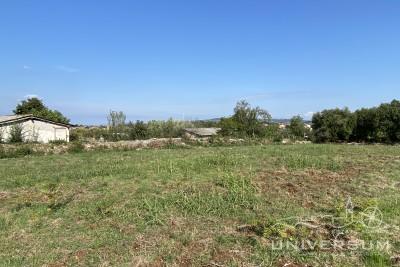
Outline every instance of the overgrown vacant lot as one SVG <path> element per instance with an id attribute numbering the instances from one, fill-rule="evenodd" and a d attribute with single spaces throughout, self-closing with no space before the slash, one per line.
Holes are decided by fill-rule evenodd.
<path id="1" fill-rule="evenodd" d="M 128 151 L 110 151 L 30 157 L 0 160 L 0 266 L 218 266 L 390 266 L 400 261 L 400 146 L 307 145 L 277 145 Z M 303 240 L 341 242 L 342 246 L 293 247 L 277 247 L 278 242 L 299 242 Z M 349 246 L 371 241 L 389 241 L 390 247 Z M 380 219 L 370 221 L 371 214 Z"/>

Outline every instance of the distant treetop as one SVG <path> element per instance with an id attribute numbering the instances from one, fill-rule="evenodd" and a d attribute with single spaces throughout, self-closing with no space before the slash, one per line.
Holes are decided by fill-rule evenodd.
<path id="1" fill-rule="evenodd" d="M 26 100 L 21 101 L 16 107 L 14 111 L 13 111 L 15 115 L 31 114 L 35 116 L 57 122 L 64 123 L 68 124 L 70 121 L 69 119 L 65 117 L 62 113 L 56 110 L 52 110 L 45 106 L 41 100 L 35 97 L 31 98 L 29 98 Z"/>

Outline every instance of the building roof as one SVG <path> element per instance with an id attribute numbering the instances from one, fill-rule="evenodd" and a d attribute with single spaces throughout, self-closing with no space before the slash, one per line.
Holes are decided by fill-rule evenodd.
<path id="1" fill-rule="evenodd" d="M 191 134 L 197 135 L 198 136 L 202 136 L 204 137 L 209 136 L 216 135 L 220 128 L 186 128 L 185 131 Z"/>
<path id="2" fill-rule="evenodd" d="M 53 121 L 46 119 L 42 119 L 44 118 L 37 117 L 31 114 L 25 114 L 23 115 L 8 115 L 0 116 L 0 125 L 4 124 L 8 124 L 8 123 L 24 121 L 29 120 L 37 120 L 45 122 L 62 126 L 67 127 L 71 127 L 71 125 L 69 124 L 62 123 Z"/>

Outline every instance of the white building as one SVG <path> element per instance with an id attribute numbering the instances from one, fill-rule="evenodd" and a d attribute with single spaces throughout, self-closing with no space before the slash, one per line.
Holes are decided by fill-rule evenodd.
<path id="1" fill-rule="evenodd" d="M 21 129 L 23 141 L 28 142 L 36 142 L 47 143 L 51 141 L 58 140 L 69 142 L 69 129 L 72 125 L 52 121 L 33 116 L 33 115 L 28 114 L 26 115 L 18 115 L 0 116 L 0 132 L 1 140 L 6 142 L 10 139 L 10 135 L 11 131 L 17 129 L 17 128 Z"/>

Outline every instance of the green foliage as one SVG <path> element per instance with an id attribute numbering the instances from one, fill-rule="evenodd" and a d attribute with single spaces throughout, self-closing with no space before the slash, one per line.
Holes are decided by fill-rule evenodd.
<path id="1" fill-rule="evenodd" d="M 348 108 L 342 109 L 335 108 L 337 109 L 326 110 L 317 113 L 313 115 L 312 121 L 313 135 L 314 141 L 319 142 L 328 142 L 349 141 L 356 123 L 356 120 L 354 115 Z"/>
<path id="2" fill-rule="evenodd" d="M 366 109 L 368 108 L 359 109 L 353 113 L 346 109 L 337 109 L 327 110 L 314 114 L 312 121 L 313 134 L 315 142 L 331 142 L 346 141 L 369 142 L 375 142 L 394 143 L 400 141 L 400 101 L 394 100 L 390 103 L 384 103 L 377 107 Z"/>
<path id="3" fill-rule="evenodd" d="M 221 134 L 231 136 L 245 137 L 246 136 L 255 137 L 259 137 L 265 135 L 265 124 L 271 121 L 271 115 L 265 110 L 258 107 L 252 108 L 249 103 L 244 100 L 240 100 L 236 105 L 233 116 L 229 118 L 225 118 L 221 119 L 220 124 L 221 130 Z"/>
<path id="4" fill-rule="evenodd" d="M 362 258 L 365 266 L 370 267 L 384 267 L 395 266 L 391 264 L 390 256 L 383 252 L 377 251 L 371 250 L 373 251 L 365 251 L 367 252 L 363 253 Z"/>
<path id="5" fill-rule="evenodd" d="M 142 121 L 137 120 L 136 123 L 129 122 L 127 126 L 128 128 L 129 139 L 133 140 L 140 139 L 146 139 L 148 134 L 148 132 L 147 125 Z"/>
<path id="6" fill-rule="evenodd" d="M 15 124 L 10 127 L 9 137 L 8 142 L 11 143 L 22 143 L 24 140 L 23 126 L 20 124 Z"/>
<path id="7" fill-rule="evenodd" d="M 79 142 L 75 142 L 77 143 L 72 143 L 72 145 L 68 148 L 68 152 L 71 153 L 79 153 L 84 151 L 85 150 L 85 146 L 81 143 Z"/>
<path id="8" fill-rule="evenodd" d="M 68 144 L 68 142 L 64 140 L 52 140 L 48 143 L 58 145 Z"/>
<path id="9" fill-rule="evenodd" d="M 375 109 L 376 113 L 376 117 L 377 125 L 375 133 L 375 141 L 380 142 L 400 142 L 400 101 L 394 100 L 390 103 L 381 104 L 379 107 Z"/>
<path id="10" fill-rule="evenodd" d="M 221 118 L 219 125 L 221 129 L 220 134 L 224 136 L 237 136 L 238 134 L 238 127 L 237 123 L 233 117 L 228 117 L 230 118 Z"/>
<path id="11" fill-rule="evenodd" d="M 305 126 L 305 124 L 302 117 L 300 116 L 294 116 L 290 121 L 288 128 L 291 134 L 296 137 L 302 139 L 306 136 L 307 130 Z"/>
<path id="12" fill-rule="evenodd" d="M 271 124 L 267 126 L 266 126 L 265 130 L 264 137 L 269 139 L 273 141 L 274 142 L 281 142 L 283 139 L 284 138 L 283 131 L 284 130 L 280 129 L 278 124 Z"/>
<path id="13" fill-rule="evenodd" d="M 26 100 L 21 101 L 16 107 L 14 111 L 14 114 L 20 115 L 27 114 L 32 114 L 35 116 L 45 119 L 57 122 L 69 124 L 69 119 L 64 116 L 63 114 L 56 110 L 52 110 L 45 106 L 41 100 L 35 97 L 34 98 L 30 98 Z"/>
<path id="14" fill-rule="evenodd" d="M 19 146 L 15 149 L 6 151 L 4 147 L 2 146 L 0 146 L 0 159 L 5 158 L 14 158 L 23 157 L 29 155 L 38 154 L 36 155 L 41 154 L 34 151 L 30 146 L 22 145 L 20 146 Z"/>
<path id="15" fill-rule="evenodd" d="M 353 139 L 357 141 L 373 142 L 376 141 L 376 136 L 379 122 L 378 119 L 377 112 L 376 108 L 366 109 L 368 108 L 364 108 L 359 110 L 358 109 L 355 113 L 356 119 L 356 124 L 353 133 Z"/>
<path id="16" fill-rule="evenodd" d="M 202 123 L 187 121 L 176 121 L 172 119 L 165 121 L 158 121 L 154 120 L 147 122 L 140 121 L 118 124 L 114 127 L 108 127 L 108 130 L 104 127 L 84 127 L 72 129 L 70 135 L 70 141 L 78 140 L 83 141 L 83 140 L 92 138 L 97 139 L 103 138 L 108 141 L 131 140 L 141 140 L 151 138 L 174 138 L 182 136 L 184 128 L 192 128 Z"/>
<path id="17" fill-rule="evenodd" d="M 108 116 L 107 117 L 108 123 L 109 137 L 110 137 L 112 141 L 116 141 L 124 139 L 125 135 L 124 130 L 126 118 L 126 116 L 122 111 L 116 112 L 118 111 L 110 111 Z"/>

